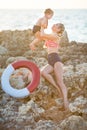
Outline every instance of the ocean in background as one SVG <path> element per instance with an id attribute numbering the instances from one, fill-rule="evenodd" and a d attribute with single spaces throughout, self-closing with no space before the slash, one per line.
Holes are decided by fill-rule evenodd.
<path id="1" fill-rule="evenodd" d="M 85 9 L 78 10 L 80 9 L 76 9 L 62 10 L 56 10 L 58 9 L 54 10 L 54 15 L 50 21 L 49 19 L 49 25 L 47 30 L 45 31 L 48 33 L 52 32 L 51 31 L 51 26 L 55 23 L 56 23 L 60 22 L 64 24 L 69 37 L 69 40 L 72 41 L 83 42 L 87 43 L 87 9 L 83 10 Z M 13 10 L 3 9 L 4 10 L 0 10 L 0 31 L 5 30 L 25 30 L 31 28 L 31 30 L 33 26 L 36 22 L 38 18 L 42 17 L 43 15 L 44 10 L 42 9 L 33 9 L 25 10 L 27 9 L 19 10 L 21 9 L 17 10 Z"/>

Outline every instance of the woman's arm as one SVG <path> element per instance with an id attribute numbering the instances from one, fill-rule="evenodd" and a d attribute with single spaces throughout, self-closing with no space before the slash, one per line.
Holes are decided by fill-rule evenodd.
<path id="1" fill-rule="evenodd" d="M 51 34 L 44 34 L 42 35 L 41 33 L 41 38 L 45 39 L 46 40 L 55 40 L 56 38 Z"/>
<path id="2" fill-rule="evenodd" d="M 42 29 L 40 35 L 41 39 L 46 40 L 57 40 L 57 37 L 53 34 L 48 34 L 44 33 L 44 31 Z"/>

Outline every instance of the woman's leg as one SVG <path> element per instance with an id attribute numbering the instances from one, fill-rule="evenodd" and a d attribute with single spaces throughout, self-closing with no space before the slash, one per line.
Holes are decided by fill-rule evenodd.
<path id="1" fill-rule="evenodd" d="M 56 88 L 57 88 L 58 91 L 61 96 L 61 93 L 60 89 L 54 80 L 51 74 L 54 70 L 54 69 L 51 65 L 47 64 L 41 71 L 41 75 L 47 80 Z"/>
<path id="2" fill-rule="evenodd" d="M 67 92 L 68 94 L 67 89 L 63 81 L 63 64 L 60 62 L 56 62 L 54 66 L 54 71 L 56 78 L 57 83 L 59 86 L 63 95 L 64 103 L 65 108 L 67 109 L 69 107 L 68 104 L 69 106 L 68 101 Z"/>

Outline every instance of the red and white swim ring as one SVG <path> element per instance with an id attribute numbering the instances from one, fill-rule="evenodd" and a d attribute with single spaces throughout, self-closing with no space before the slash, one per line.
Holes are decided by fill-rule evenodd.
<path id="1" fill-rule="evenodd" d="M 40 71 L 38 67 L 37 68 L 36 64 L 27 60 L 21 60 L 19 61 L 11 63 L 13 64 L 8 65 L 8 66 L 4 71 L 1 77 L 1 81 L 2 89 L 8 94 L 13 97 L 19 98 L 23 98 L 27 96 L 36 89 L 40 81 Z M 16 89 L 11 86 L 10 83 L 9 79 L 14 70 L 18 69 L 19 68 L 21 67 L 24 67 L 30 69 L 32 73 L 32 80 L 26 88 L 20 89 Z"/>

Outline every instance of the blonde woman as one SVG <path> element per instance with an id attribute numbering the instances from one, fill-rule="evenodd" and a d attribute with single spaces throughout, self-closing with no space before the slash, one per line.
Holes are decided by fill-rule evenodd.
<path id="1" fill-rule="evenodd" d="M 43 30 L 41 32 L 37 32 L 36 37 L 38 37 L 40 40 L 40 38 L 44 40 L 45 40 L 45 44 L 44 45 L 46 48 L 48 55 L 48 64 L 45 66 L 43 68 L 41 72 L 42 76 L 47 80 L 55 87 L 56 87 L 58 91 L 60 91 L 63 97 L 64 103 L 65 110 L 66 109 L 70 108 L 69 107 L 68 103 L 68 99 L 67 94 L 68 94 L 67 89 L 63 81 L 63 64 L 60 58 L 58 53 L 59 45 L 59 41 L 61 36 L 64 31 L 65 28 L 63 24 L 59 23 L 55 24 L 52 27 L 52 34 L 45 34 Z M 56 82 L 54 79 L 51 74 L 52 74 L 52 71 L 55 75 L 56 79 Z"/>

